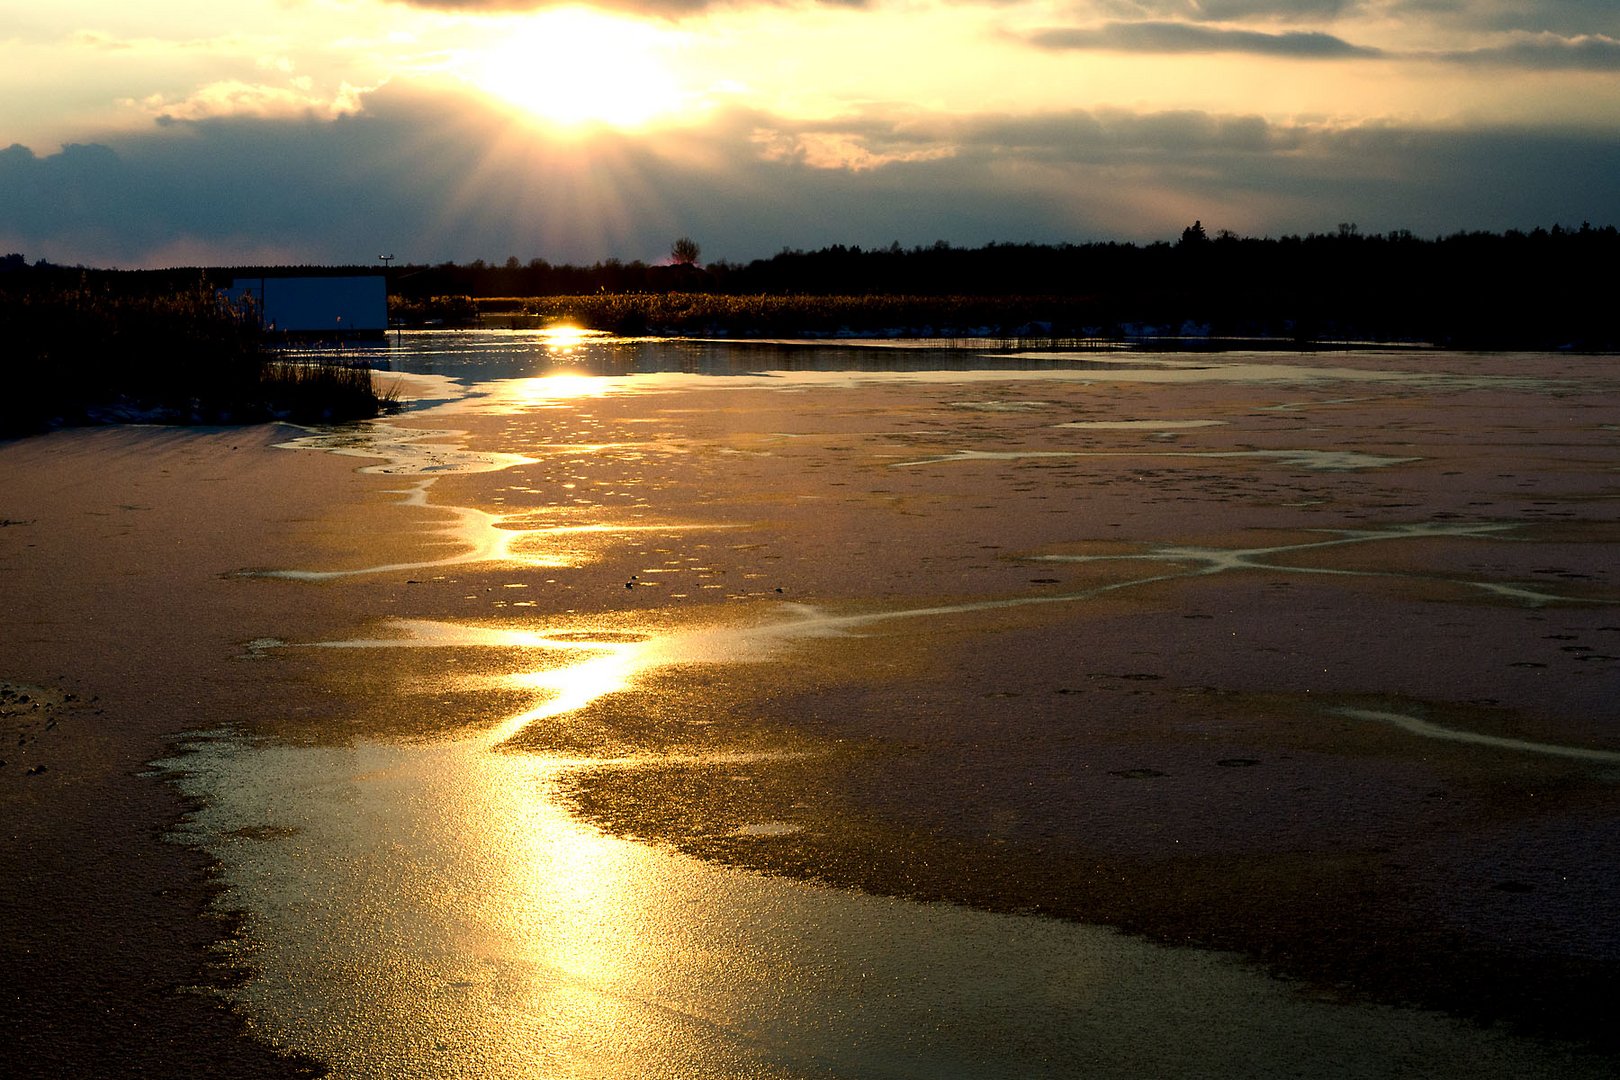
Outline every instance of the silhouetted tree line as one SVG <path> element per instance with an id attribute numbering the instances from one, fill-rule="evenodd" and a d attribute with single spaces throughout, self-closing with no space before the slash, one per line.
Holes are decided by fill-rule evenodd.
<path id="1" fill-rule="evenodd" d="M 488 303 L 493 298 L 590 296 L 600 294 L 938 298 L 961 309 L 963 298 L 974 297 L 993 331 L 1042 322 L 1056 336 L 1116 336 L 1149 328 L 1166 337 L 1190 328 L 1217 338 L 1265 337 L 1305 343 L 1340 340 L 1419 341 L 1458 347 L 1620 348 L 1610 284 L 1620 260 L 1620 233 L 1612 226 L 1459 233 L 1425 240 L 1405 230 L 1370 235 L 1347 223 L 1330 232 L 1267 238 L 1243 237 L 1194 222 L 1174 243 L 997 244 L 968 249 L 942 242 L 913 248 L 834 245 L 811 251 L 788 250 L 746 263 L 696 263 L 697 243 L 681 237 L 681 259 L 660 265 L 609 259 L 590 266 L 554 265 L 544 260 L 400 265 L 387 268 L 390 292 L 402 310 L 428 311 L 435 298 L 464 298 L 457 312 L 518 308 Z M 283 273 L 376 273 L 377 266 L 343 267 L 240 267 L 203 270 L 224 284 L 231 276 Z M 28 265 L 18 256 L 0 264 L 0 290 L 8 278 L 77 271 Z M 194 282 L 199 270 L 143 272 L 150 281 L 167 274 Z M 804 332 L 839 329 L 805 324 Z"/>

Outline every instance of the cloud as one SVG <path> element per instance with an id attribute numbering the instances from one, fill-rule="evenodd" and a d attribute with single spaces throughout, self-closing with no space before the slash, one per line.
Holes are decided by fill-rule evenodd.
<path id="1" fill-rule="evenodd" d="M 43 156 L 19 145 L 0 152 L 0 250 L 88 265 L 157 265 L 176 260 L 364 263 L 384 249 L 416 262 L 542 257 L 557 262 L 662 258 L 674 236 L 695 236 L 711 258 L 750 259 L 788 247 L 1025 241 L 1173 238 L 1195 216 L 1211 227 L 1258 235 L 1319 230 L 1354 220 L 1367 232 L 1407 227 L 1422 234 L 1580 222 L 1620 222 L 1620 140 L 1606 133 L 1499 128 L 1443 131 L 1391 125 L 1336 127 L 1194 111 L 1073 110 L 1059 113 L 962 115 L 873 109 L 839 118 L 805 121 L 742 108 L 716 115 L 707 124 L 646 135 L 552 142 L 467 99 L 395 83 L 364 97 L 361 111 L 331 119 L 239 116 L 186 121 Z"/>
<path id="2" fill-rule="evenodd" d="M 1292 22 L 1332 20 L 1366 6 L 1370 0 L 1081 0 L 1089 9 L 1124 20 L 1161 19 L 1202 22 L 1235 22 L 1253 20 Z M 673 18 L 725 7 L 793 6 L 796 0 L 590 0 L 592 6 L 634 14 Z M 579 2 L 579 0 L 392 0 L 398 4 L 425 9 L 458 12 L 510 13 L 542 10 Z M 874 7 L 873 0 L 797 0 L 798 4 L 848 8 Z M 944 0 L 948 3 L 959 3 L 965 0 Z"/>
<path id="3" fill-rule="evenodd" d="M 1226 22 L 1251 20 L 1282 21 L 1326 21 L 1348 14 L 1365 5 L 1365 0 L 1101 0 L 1096 6 L 1107 13 L 1130 19 L 1172 18 L 1180 20 Z"/>
<path id="4" fill-rule="evenodd" d="M 589 0 L 590 6 L 637 15 L 668 18 L 678 18 L 699 13 L 713 8 L 733 6 L 786 6 L 790 0 Z M 401 5 L 438 11 L 484 13 L 508 13 L 536 11 L 579 3 L 581 0 L 392 0 Z M 869 0 L 810 0 L 811 3 L 834 7 L 857 8 L 866 7 Z"/>
<path id="5" fill-rule="evenodd" d="M 75 47 L 93 51 L 114 52 L 173 53 L 187 52 L 209 54 L 237 52 L 244 48 L 246 39 L 242 35 L 234 34 L 204 38 L 172 39 L 148 36 L 122 37 L 95 30 L 80 30 L 71 34 L 68 40 Z"/>
<path id="6" fill-rule="evenodd" d="M 1383 13 L 1398 20 L 1424 20 L 1459 29 L 1486 32 L 1518 31 L 1555 33 L 1566 36 L 1599 35 L 1620 36 L 1620 6 L 1610 0 L 1382 0 Z"/>
<path id="7" fill-rule="evenodd" d="M 1505 44 L 1446 53 L 1433 54 L 1433 58 L 1455 63 L 1510 67 L 1531 70 L 1620 71 L 1620 39 L 1597 35 L 1565 38 L 1550 33 L 1517 38 Z"/>
<path id="8" fill-rule="evenodd" d="M 1332 35 L 1315 31 L 1295 31 L 1276 33 L 1216 28 L 1181 22 L 1113 22 L 1090 28 L 1052 28 L 1031 33 L 1026 40 L 1039 48 L 1051 51 L 1078 50 L 1142 53 L 1240 53 L 1302 59 L 1368 58 L 1382 55 L 1380 50 L 1357 46 Z"/>
<path id="9" fill-rule="evenodd" d="M 1519 33 L 1500 43 L 1453 50 L 1393 51 L 1355 45 L 1335 36 L 1315 31 L 1267 32 L 1226 29 L 1181 22 L 1114 22 L 1095 27 L 1055 27 L 1034 31 L 1022 39 L 1044 51 L 1092 51 L 1149 54 L 1195 54 L 1236 53 L 1292 59 L 1372 59 L 1409 60 L 1539 71 L 1620 71 L 1620 38 L 1598 35 L 1566 37 L 1550 33 Z"/>
<path id="10" fill-rule="evenodd" d="M 129 103 L 162 122 L 193 121 L 226 116 L 246 116 L 265 117 L 310 115 L 331 118 L 356 111 L 360 106 L 362 90 L 345 82 L 331 93 L 317 91 L 309 79 L 295 76 L 283 85 L 244 82 L 240 80 L 224 80 L 205 85 L 182 98 L 169 98 L 159 94 Z"/>
<path id="11" fill-rule="evenodd" d="M 1168 21 L 1187 23 L 1307 23 L 1319 25 L 1365 19 L 1364 25 L 1393 27 L 1407 33 L 1416 27 L 1441 28 L 1452 33 L 1546 32 L 1568 37 L 1591 35 L 1620 36 L 1620 5 L 1611 0 L 1073 0 L 1069 9 L 1074 16 L 1125 22 Z"/>

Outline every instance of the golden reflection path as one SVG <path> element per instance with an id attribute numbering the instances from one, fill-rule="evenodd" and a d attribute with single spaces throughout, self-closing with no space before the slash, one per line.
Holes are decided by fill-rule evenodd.
<path id="1" fill-rule="evenodd" d="M 1429 574 L 1300 566 L 1277 561 L 1279 556 L 1334 547 L 1422 539 L 1494 539 L 1516 528 L 1508 523 L 1446 521 L 1352 530 L 1312 530 L 1329 534 L 1324 539 L 1249 548 L 1221 548 L 1169 545 L 1134 554 L 1028 556 L 1036 560 L 1076 564 L 1146 562 L 1166 568 L 1161 572 L 1070 591 L 887 610 L 835 613 L 801 603 L 773 605 L 773 616 L 752 622 L 723 622 L 675 628 L 636 624 L 634 630 L 525 629 L 425 620 L 390 620 L 382 624 L 398 636 L 307 643 L 317 648 L 488 648 L 537 650 L 561 661 L 505 675 L 502 684 L 540 694 L 537 705 L 508 717 L 485 737 L 487 746 L 500 746 L 536 722 L 567 716 L 604 697 L 631 689 L 642 676 L 661 668 L 687 664 L 746 664 L 768 660 L 805 640 L 852 635 L 886 622 L 956 616 L 1026 607 L 1077 603 L 1148 585 L 1242 571 L 1391 579 L 1444 584 L 1533 607 L 1552 604 L 1613 603 L 1609 598 L 1563 596 L 1532 585 Z M 1534 749 L 1513 740 L 1492 740 L 1416 722 L 1395 725 L 1413 734 L 1511 750 Z M 1575 747 L 1566 756 L 1590 756 Z"/>
<path id="2" fill-rule="evenodd" d="M 535 511 L 496 515 L 476 508 L 429 502 L 428 494 L 434 478 L 426 478 L 401 492 L 397 505 L 429 510 L 446 518 L 441 524 L 423 526 L 425 534 L 438 538 L 437 543 L 456 550 L 438 558 L 375 564 L 340 570 L 246 570 L 237 576 L 316 581 L 475 564 L 500 563 L 539 568 L 561 568 L 581 565 L 581 555 L 560 550 L 554 545 L 534 550 L 533 540 L 610 534 L 625 535 L 641 532 L 672 533 L 697 530 L 716 530 L 735 527 L 721 524 L 691 525 L 676 523 L 578 523 L 524 528 L 518 523 L 537 515 Z"/>
<path id="3" fill-rule="evenodd" d="M 1071 592 L 847 614 L 782 604 L 757 621 L 680 627 L 628 615 L 613 629 L 492 626 L 425 619 L 382 622 L 386 636 L 305 644 L 313 648 L 478 648 L 532 650 L 548 658 L 502 678 L 541 699 L 479 738 L 420 746 L 363 742 L 338 747 L 261 745 L 227 734 L 197 736 L 164 770 L 203 807 L 187 820 L 187 836 L 221 860 L 224 907 L 246 912 L 255 976 L 233 993 L 255 1030 L 275 1044 L 316 1055 L 339 1077 L 547 1078 L 921 1076 L 1134 1078 L 1142 1075 L 1348 1078 L 1416 1070 L 1433 1077 L 1603 1076 L 1603 1063 L 1433 1014 L 1312 1000 L 1226 956 L 1153 946 L 1094 927 L 875 897 L 742 872 L 607 834 L 572 817 L 555 793 L 561 776 L 578 768 L 636 768 L 644 762 L 490 752 L 530 724 L 562 718 L 668 664 L 761 662 L 813 637 L 858 633 L 888 621 L 960 615 L 1037 604 L 1072 603 L 1155 582 L 1248 571 L 1316 573 L 1274 559 L 1320 547 L 1426 538 L 1498 539 L 1507 525 L 1451 522 L 1338 532 L 1319 540 L 1240 549 L 1169 546 L 1138 554 L 1064 557 L 1080 561 L 1146 560 L 1164 571 Z M 1393 714 L 1360 710 L 1343 714 L 1499 750 L 1551 753 L 1608 763 L 1611 754 L 1483 737 Z M 752 823 L 740 833 L 770 843 L 771 823 Z M 1501 584 L 1388 573 L 1481 588 Z M 1566 600 L 1534 592 L 1517 603 Z M 720 765 L 728 756 L 674 758 Z"/>
<path id="4" fill-rule="evenodd" d="M 1309 999 L 1228 956 L 1158 947 L 1096 927 L 877 897 L 738 871 L 604 833 L 572 817 L 555 794 L 560 775 L 578 767 L 633 767 L 637 764 L 490 752 L 483 742 L 284 747 L 223 734 L 192 737 L 181 756 L 157 765 L 202 806 L 188 818 L 184 834 L 221 861 L 221 908 L 244 913 L 254 977 L 232 991 L 252 1030 L 276 1045 L 315 1055 L 343 1080 L 456 1077 L 472 1080 L 884 1077 L 1194 1077 L 1213 1076 L 1358 1078 L 1373 1073 L 1458 1078 L 1605 1076 L 1601 1062 L 1432 1014 Z"/>
<path id="5" fill-rule="evenodd" d="M 438 475 L 501 471 L 512 467 L 537 463 L 539 459 L 520 454 L 468 450 L 462 443 L 466 433 L 455 429 L 411 429 L 377 422 L 331 431 L 315 432 L 278 444 L 276 448 L 320 450 L 346 456 L 383 459 L 381 464 L 360 468 L 361 473 L 423 477 L 399 492 L 396 505 L 430 511 L 443 517 L 442 523 L 423 526 L 434 543 L 455 550 L 439 558 L 391 562 L 337 570 L 276 569 L 242 571 L 239 576 L 316 581 L 484 563 L 502 563 L 541 568 L 562 568 L 580 565 L 580 557 L 543 546 L 536 552 L 528 542 L 535 538 L 681 531 L 738 527 L 722 524 L 695 526 L 676 523 L 575 523 L 526 527 L 522 523 L 548 511 L 535 510 L 498 514 L 472 507 L 430 502 L 429 492 Z M 533 379 L 508 380 L 503 403 L 521 412 L 544 403 L 600 394 L 602 380 L 591 376 L 552 375 Z M 631 444 L 564 444 L 546 448 L 555 453 L 590 453 L 625 448 Z M 586 340 L 596 333 L 569 328 L 555 328 L 562 340 Z"/>
<path id="6" fill-rule="evenodd" d="M 861 895 L 709 865 L 650 845 L 609 836 L 571 816 L 555 795 L 559 776 L 578 767 L 637 768 L 638 762 L 490 752 L 532 724 L 561 720 L 671 664 L 761 662 L 819 636 L 859 634 L 895 620 L 943 618 L 1008 608 L 1081 602 L 1125 589 L 1225 573 L 1338 573 L 1441 583 L 1529 606 L 1582 601 L 1513 582 L 1288 566 L 1281 557 L 1322 547 L 1426 539 L 1501 540 L 1510 525 L 1445 522 L 1328 533 L 1318 540 L 1247 548 L 1162 546 L 1127 554 L 1041 556 L 1061 563 L 1143 562 L 1143 575 L 1091 588 L 881 611 L 835 612 L 794 604 L 702 625 L 674 625 L 652 612 L 620 617 L 616 626 L 496 626 L 428 619 L 382 621 L 374 637 L 256 648 L 493 648 L 537 655 L 501 679 L 537 700 L 478 738 L 429 744 L 276 745 L 228 733 L 196 735 L 163 770 L 200 803 L 185 830 L 221 863 L 221 910 L 244 911 L 252 979 L 231 991 L 254 1030 L 276 1044 L 319 1056 L 337 1077 L 671 1077 L 1084 1076 L 1099 1080 L 1147 1075 L 1283 1077 L 1603 1075 L 1605 1064 L 1431 1014 L 1311 1000 L 1225 956 L 1153 947 L 1099 928 Z M 454 433 L 392 435 L 375 427 L 368 447 L 324 438 L 292 444 L 389 459 L 371 471 L 426 474 L 533 460 L 477 454 L 431 442 Z M 436 507 L 448 517 L 439 532 L 456 562 L 520 561 L 519 539 L 544 532 L 474 508 Z M 444 561 L 331 572 L 279 572 L 290 579 L 415 569 Z M 570 387 L 515 388 L 504 400 L 532 405 Z M 1494 749 L 1549 752 L 1552 745 L 1469 739 Z M 1457 730 L 1404 725 L 1413 734 L 1457 739 Z M 1365 713 L 1368 722 L 1399 724 L 1399 714 Z M 426 506 L 428 479 L 405 494 Z"/>
<path id="7" fill-rule="evenodd" d="M 1296 566 L 1276 560 L 1294 552 L 1398 540 L 1499 538 L 1517 528 L 1511 522 L 1411 522 L 1370 529 L 1311 530 L 1325 534 L 1321 540 L 1247 548 L 1162 545 L 1137 553 L 1094 555 L 1046 554 L 1026 558 L 1067 564 L 1141 562 L 1161 566 L 1163 571 L 1075 591 L 987 599 L 906 609 L 835 614 L 802 604 L 779 605 L 776 617 L 754 622 L 602 633 L 576 627 L 549 631 L 412 620 L 390 621 L 395 637 L 310 643 L 325 648 L 492 647 L 542 650 L 563 662 L 508 674 L 505 685 L 537 693 L 539 702 L 501 722 L 484 740 L 491 747 L 507 742 L 533 724 L 573 713 L 608 695 L 625 691 L 648 672 L 679 664 L 751 663 L 767 659 L 796 642 L 819 636 L 847 635 L 889 621 L 952 616 L 1029 606 L 1075 603 L 1153 584 L 1243 570 L 1438 582 L 1531 606 L 1565 603 L 1609 603 L 1607 599 L 1563 596 L 1536 585 L 1400 572 Z M 313 581 L 477 563 L 508 563 L 539 567 L 565 567 L 576 563 L 553 549 L 524 550 L 528 538 L 692 528 L 676 524 L 579 524 L 523 528 L 518 523 L 533 514 L 494 514 L 472 507 L 430 504 L 427 496 L 434 477 L 427 476 L 402 493 L 402 505 L 436 510 L 448 519 L 428 531 L 456 551 L 439 559 L 382 564 L 343 570 L 253 570 L 253 575 Z M 454 430 L 409 431 L 375 423 L 360 430 L 307 436 L 282 445 L 386 459 L 367 471 L 389 473 L 498 470 L 536 460 L 519 455 L 477 452 L 439 442 L 465 434 Z M 1131 456 L 1256 457 L 1313 469 L 1348 470 L 1388 466 L 1419 460 L 1341 451 L 1294 450 L 1213 452 L 1151 452 L 1120 455 L 1083 452 L 991 452 L 965 450 L 895 463 L 910 466 L 1034 457 Z M 587 376 L 556 375 L 507 381 L 496 398 L 517 408 L 601 393 L 602 380 Z M 1420 724 L 1396 724 L 1408 733 L 1441 737 Z M 572 328 L 554 328 L 559 342 L 571 341 Z M 564 452 L 584 452 L 598 447 L 566 446 Z"/>
<path id="8" fill-rule="evenodd" d="M 535 723 L 582 710 L 601 698 L 630 689 L 645 673 L 677 664 L 759 663 L 801 640 L 846 635 L 889 621 L 952 616 L 1029 606 L 1076 603 L 1148 585 L 1242 570 L 1439 582 L 1530 606 L 1564 603 L 1608 603 L 1607 598 L 1565 597 L 1536 585 L 1424 574 L 1290 565 L 1276 560 L 1294 552 L 1398 540 L 1499 538 L 1518 527 L 1510 522 L 1408 522 L 1379 528 L 1320 530 L 1325 539 L 1247 548 L 1159 545 L 1142 552 L 1099 555 L 1046 554 L 1026 558 L 1068 564 L 1135 562 L 1155 564 L 1164 571 L 1074 591 L 987 599 L 906 609 L 835 614 L 802 604 L 777 605 L 775 617 L 754 622 L 625 631 L 512 629 L 424 620 L 394 620 L 386 624 L 398 637 L 310 643 L 325 648 L 488 647 L 542 650 L 561 662 L 504 675 L 503 684 L 539 695 L 536 704 L 507 718 L 486 735 L 485 745 L 500 746 Z M 538 567 L 565 567 L 576 563 L 553 548 L 535 552 L 521 547 L 530 538 L 576 534 L 683 530 L 691 525 L 601 523 L 520 527 L 532 513 L 496 515 L 473 507 L 431 504 L 427 495 L 434 478 L 430 474 L 402 493 L 401 505 L 434 509 L 448 519 L 428 531 L 457 551 L 438 559 L 319 571 L 291 570 L 252 571 L 253 575 L 313 581 L 465 564 L 508 563 Z M 499 470 L 536 461 L 523 455 L 468 451 L 457 440 L 466 433 L 454 430 L 409 430 L 375 422 L 354 430 L 305 436 L 281 446 L 384 458 L 386 464 L 362 470 L 394 474 Z M 1380 467 L 1420 460 L 1343 451 L 1293 450 L 1209 452 L 991 452 L 963 450 L 893 464 L 911 466 L 1031 457 L 1136 456 L 1256 457 L 1313 469 L 1346 470 Z M 555 375 L 506 381 L 494 397 L 519 409 L 603 393 L 603 381 L 593 376 Z M 1498 740 L 1474 739 L 1418 722 L 1394 724 L 1412 734 L 1519 750 Z M 593 336 L 568 325 L 541 332 L 552 348 L 565 350 Z M 1201 369 L 1202 365 L 1176 361 L 1149 361 L 1161 367 Z M 570 445 L 556 450 L 582 452 L 601 448 Z"/>

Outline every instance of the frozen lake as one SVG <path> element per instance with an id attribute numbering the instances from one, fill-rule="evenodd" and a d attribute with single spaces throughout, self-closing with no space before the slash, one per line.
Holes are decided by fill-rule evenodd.
<path id="1" fill-rule="evenodd" d="M 322 618 L 245 636 L 231 665 L 263 684 L 258 708 L 187 739 L 158 769 L 200 802 L 181 836 L 220 860 L 223 908 L 246 915 L 237 957 L 253 974 L 232 994 L 259 1035 L 330 1063 L 336 1076 L 1606 1076 L 1614 1061 L 1519 1033 L 1597 1038 L 1594 999 L 1620 970 L 1620 933 L 1610 903 L 1620 862 L 1620 586 L 1616 586 L 1620 389 L 1610 358 L 1447 354 L 1064 354 L 852 344 L 635 342 L 527 333 L 404 334 L 389 356 L 417 406 L 372 425 L 296 434 L 265 457 L 341 453 L 359 470 L 348 504 L 313 504 L 299 523 L 308 557 L 234 572 L 228 586 Z"/>

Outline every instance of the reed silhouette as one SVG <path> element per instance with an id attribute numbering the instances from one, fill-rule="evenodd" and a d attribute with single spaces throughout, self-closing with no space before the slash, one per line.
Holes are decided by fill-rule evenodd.
<path id="1" fill-rule="evenodd" d="M 9 388 L 0 398 L 0 436 L 22 434 L 55 426 L 131 419 L 178 423 L 240 423 L 272 419 L 331 420 L 373 416 L 392 405 L 390 395 L 377 391 L 370 369 L 334 360 L 301 360 L 275 352 L 253 313 L 227 304 L 216 289 L 199 277 L 184 287 L 164 287 L 158 279 L 81 274 L 76 279 L 31 271 L 0 274 L 0 339 L 5 345 L 0 366 Z"/>

